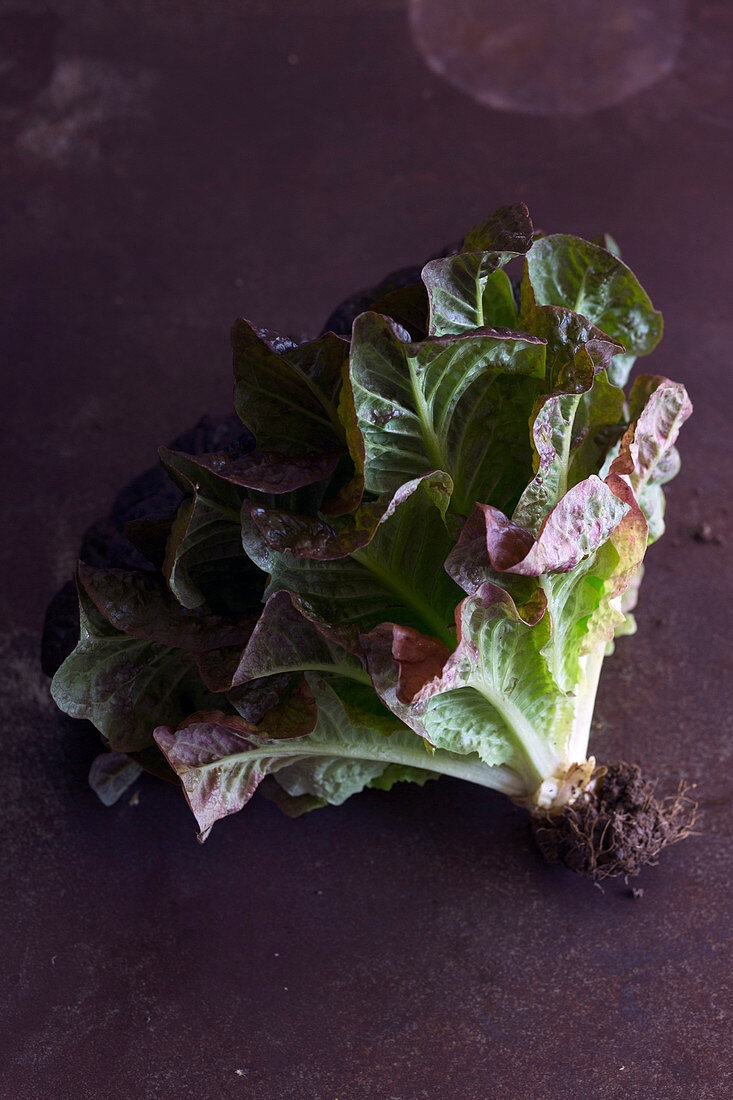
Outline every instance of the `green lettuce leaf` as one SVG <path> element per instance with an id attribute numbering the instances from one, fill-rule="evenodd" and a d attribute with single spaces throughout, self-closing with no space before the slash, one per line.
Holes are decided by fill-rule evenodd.
<path id="1" fill-rule="evenodd" d="M 151 572 L 96 568 L 80 563 L 77 570 L 77 578 L 84 592 L 107 623 L 117 630 L 139 639 L 195 653 L 202 653 L 222 646 L 244 644 L 251 634 L 255 619 L 251 614 L 235 618 L 224 618 L 200 609 L 194 610 L 184 608 L 174 599 L 160 576 Z"/>
<path id="2" fill-rule="evenodd" d="M 163 448 L 160 453 L 164 466 L 177 483 L 190 495 L 181 505 L 169 535 L 163 567 L 163 573 L 174 596 L 185 608 L 196 609 L 207 603 L 218 610 L 228 610 L 234 613 L 246 611 L 256 604 L 259 579 L 241 545 L 241 508 L 246 496 L 246 490 L 212 470 L 193 457 Z"/>
<path id="3" fill-rule="evenodd" d="M 488 219 L 470 230 L 458 254 L 430 261 L 423 269 L 422 278 L 427 290 L 430 316 L 429 333 L 435 336 L 460 333 L 486 326 L 515 328 L 517 316 L 510 281 L 500 268 L 512 258 L 526 253 L 532 244 L 532 224 L 526 206 L 521 203 L 499 209 Z"/>
<path id="4" fill-rule="evenodd" d="M 525 272 L 522 284 L 519 329 L 546 341 L 546 391 L 574 393 L 587 392 L 593 375 L 604 369 L 615 378 L 616 365 L 623 351 L 622 346 L 613 341 L 588 319 L 564 307 L 537 305 L 525 265 Z"/>
<path id="5" fill-rule="evenodd" d="M 259 692 L 266 690 L 264 678 L 277 679 L 311 671 L 323 677 L 337 697 L 349 720 L 356 725 L 367 725 L 381 733 L 389 733 L 402 725 L 376 696 L 362 659 L 339 644 L 340 634 L 312 614 L 307 618 L 296 604 L 291 593 L 282 590 L 269 598 L 244 650 L 229 649 L 230 659 L 222 676 L 222 653 L 204 654 L 199 659 L 199 668 L 206 683 L 219 690 L 225 690 L 239 712 L 252 719 L 252 711 L 243 711 L 243 703 L 252 706 L 251 691 L 244 694 L 232 690 L 255 681 Z"/>
<path id="6" fill-rule="evenodd" d="M 352 387 L 347 362 L 343 369 L 343 379 L 338 401 L 337 414 L 343 430 L 351 464 L 351 468 L 348 475 L 320 505 L 321 512 L 337 516 L 350 512 L 358 506 L 364 493 L 364 464 L 365 458 L 364 443 L 358 423 Z"/>
<path id="7" fill-rule="evenodd" d="M 232 675 L 231 687 L 253 679 L 283 673 L 314 671 L 342 676 L 368 684 L 369 679 L 358 657 L 341 646 L 327 624 L 312 616 L 308 619 L 295 604 L 292 594 L 282 590 L 269 598 Z"/>
<path id="8" fill-rule="evenodd" d="M 529 577 L 535 577 L 553 572 L 569 572 L 598 548 L 618 525 L 629 509 L 597 475 L 592 475 L 568 491 L 545 518 L 535 538 L 529 530 L 509 519 L 499 510 L 489 505 L 478 505 L 446 562 L 446 569 L 466 592 L 476 589 L 487 570 L 501 571 Z"/>
<path id="9" fill-rule="evenodd" d="M 194 710 L 227 707 L 226 699 L 206 689 L 197 671 L 195 650 L 186 650 L 122 632 L 104 618 L 87 591 L 83 577 L 77 579 L 79 589 L 81 636 L 76 648 L 61 666 L 52 680 L 51 694 L 59 708 L 72 717 L 86 719 L 94 724 L 110 748 L 123 753 L 139 751 L 152 744 L 154 728 L 163 723 L 175 725 Z"/>
<path id="10" fill-rule="evenodd" d="M 550 634 L 540 647 L 554 681 L 563 692 L 577 689 L 584 675 L 582 658 L 592 643 L 610 640 L 624 616 L 609 603 L 620 594 L 633 569 L 627 562 L 628 577 L 615 576 L 622 563 L 621 552 L 612 539 L 631 508 L 622 491 L 620 500 L 609 485 L 593 475 L 569 490 L 545 518 L 536 536 L 492 507 L 478 505 L 447 560 L 446 569 L 469 594 L 488 581 L 507 589 L 516 601 L 525 602 L 537 594 L 531 579 L 536 578 L 547 608 Z"/>
<path id="11" fill-rule="evenodd" d="M 555 685 L 540 651 L 550 637 L 550 623 L 541 598 L 519 610 L 509 594 L 498 586 L 487 583 L 461 602 L 456 614 L 458 646 L 445 662 L 440 675 L 426 681 L 408 704 L 399 707 L 402 719 L 433 746 L 459 754 L 476 754 L 487 765 L 507 765 L 536 786 L 556 769 L 572 715 L 570 702 Z M 383 658 L 387 646 L 394 658 L 394 640 L 382 627 L 364 640 L 370 669 L 378 691 L 387 704 L 394 706 L 399 672 L 391 671 Z"/>
<path id="12" fill-rule="evenodd" d="M 369 311 L 389 317 L 408 332 L 411 339 L 417 341 L 425 339 L 429 332 L 429 301 L 426 286 L 422 282 L 387 293 L 370 304 Z"/>
<path id="13" fill-rule="evenodd" d="M 569 489 L 598 470 L 610 448 L 623 430 L 624 395 L 621 389 L 609 383 L 606 372 L 599 371 L 585 392 L 554 394 L 542 400 L 536 413 L 532 427 L 532 437 L 535 454 L 536 474 L 524 490 L 513 514 L 514 521 L 536 533 L 546 516 Z"/>
<path id="14" fill-rule="evenodd" d="M 452 774 L 490 785 L 493 773 L 476 758 L 466 759 L 451 753 L 431 753 L 424 740 L 405 728 L 385 737 L 370 727 L 351 724 L 335 693 L 315 674 L 308 679 L 318 702 L 318 722 L 313 732 L 303 738 L 275 739 L 263 737 L 243 719 L 217 713 L 193 715 L 176 728 L 162 726 L 155 731 L 155 740 L 182 781 L 183 790 L 199 825 L 199 839 L 203 841 L 216 821 L 243 808 L 266 776 L 273 776 L 289 798 L 298 800 L 296 813 L 323 804 L 338 805 L 367 786 L 391 787 L 396 781 L 424 781 L 436 774 Z"/>
<path id="15" fill-rule="evenodd" d="M 348 343 L 331 333 L 307 344 L 274 350 L 248 322 L 239 319 L 232 329 L 235 381 L 235 408 L 242 421 L 256 437 L 258 450 L 289 455 L 338 450 L 343 441 L 343 430 L 337 414 L 338 393 L 341 385 L 342 368 L 348 354 Z"/>
<path id="16" fill-rule="evenodd" d="M 404 482 L 435 470 L 445 470 L 460 488 L 454 495 L 453 508 L 467 515 L 476 500 L 499 500 L 504 506 L 515 496 L 517 481 L 528 468 L 526 424 L 544 374 L 545 347 L 541 340 L 505 330 L 480 330 L 461 336 L 447 336 L 415 343 L 392 320 L 368 312 L 354 322 L 350 368 L 357 418 L 364 440 L 366 489 L 378 493 L 394 493 Z"/>
<path id="17" fill-rule="evenodd" d="M 614 384 L 623 385 L 635 358 L 650 353 L 662 337 L 662 317 L 654 308 L 648 296 L 628 267 L 613 253 L 597 245 L 566 234 L 555 234 L 535 241 L 526 258 L 526 270 L 536 303 L 541 306 L 564 307 L 585 318 L 625 348 L 625 355 L 616 356 L 609 374 Z"/>
<path id="18" fill-rule="evenodd" d="M 283 531 L 288 532 L 287 519 L 280 511 L 271 515 L 265 509 L 257 512 L 256 520 L 251 507 L 243 509 L 243 543 L 251 559 L 270 576 L 264 598 L 284 588 L 297 594 L 299 605 L 332 625 L 337 625 L 342 639 L 355 638 L 359 631 L 368 630 L 387 615 L 451 641 L 449 626 L 460 593 L 442 566 L 452 543 L 444 518 L 453 487 L 449 477 L 440 472 L 407 482 L 395 493 L 379 519 L 358 531 L 359 548 L 349 550 L 352 531 L 344 535 L 335 531 L 330 539 L 322 521 L 313 521 L 308 542 L 306 516 L 296 523 L 301 540 L 297 558 L 285 545 Z M 337 557 L 331 557 L 333 542 L 341 542 Z"/>
<path id="19" fill-rule="evenodd" d="M 216 475 L 220 479 L 231 484 L 270 495 L 274 494 L 289 493 L 304 486 L 330 479 L 334 473 L 344 451 L 337 450 L 296 455 L 286 455 L 275 452 L 248 452 L 241 455 L 228 452 L 218 452 L 193 456 L 171 451 L 165 453 L 169 463 L 177 462 L 179 468 L 185 467 L 190 481 L 192 477 L 198 482 L 195 467 Z"/>
<path id="20" fill-rule="evenodd" d="M 89 785 L 105 806 L 111 806 L 119 800 L 139 777 L 143 770 L 142 766 L 125 754 L 116 752 L 106 752 L 97 756 L 92 763 L 89 774 Z"/>
<path id="21" fill-rule="evenodd" d="M 643 376 L 635 382 L 630 398 L 630 407 L 639 409 L 638 416 L 622 439 L 618 458 L 611 468 L 620 471 L 629 470 L 629 482 L 648 523 L 650 541 L 654 541 L 664 533 L 664 495 L 661 487 L 677 474 L 680 464 L 679 455 L 674 445 L 681 427 L 692 412 L 692 405 L 684 387 L 666 379 Z"/>

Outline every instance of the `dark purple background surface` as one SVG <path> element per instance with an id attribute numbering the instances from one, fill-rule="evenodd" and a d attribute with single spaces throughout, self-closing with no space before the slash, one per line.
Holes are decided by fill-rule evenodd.
<path id="1" fill-rule="evenodd" d="M 691 5 L 675 63 L 656 83 L 610 108 L 575 118 L 491 110 L 432 74 L 416 49 L 401 0 L 50 1 L 0 6 L 0 198 L 9 216 L 0 267 L 7 308 L 3 498 L 2 783 L 2 1095 L 12 1098 L 236 1097 L 305 1100 L 727 1098 L 731 1093 L 730 703 L 724 690 L 730 650 L 731 234 L 733 14 L 724 1 Z M 292 823 L 263 799 L 216 829 L 204 848 L 194 842 L 194 822 L 177 789 L 145 777 L 137 804 L 104 809 L 85 784 L 97 743 L 87 728 L 55 713 L 38 663 L 44 606 L 70 573 L 84 528 L 108 509 L 115 490 L 154 460 L 156 446 L 199 419 L 230 408 L 229 323 L 238 314 L 297 336 L 315 333 L 340 297 L 440 248 L 496 206 L 519 198 L 548 231 L 612 232 L 666 318 L 666 340 L 644 367 L 686 382 L 697 409 L 681 440 L 684 470 L 669 492 L 668 536 L 649 553 L 636 638 L 621 640 L 601 679 L 592 746 L 601 757 L 638 759 L 670 791 L 682 776 L 699 784 L 700 831 L 639 878 L 641 899 L 616 880 L 602 891 L 540 861 L 522 813 L 499 797 L 454 781 L 366 794 Z M 711 523 L 715 542 L 691 537 L 699 523 Z M 541 79 L 562 81 L 563 67 L 549 66 Z"/>

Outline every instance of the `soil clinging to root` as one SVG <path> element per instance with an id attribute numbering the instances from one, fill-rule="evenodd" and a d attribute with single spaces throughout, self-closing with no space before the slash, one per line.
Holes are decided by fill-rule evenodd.
<path id="1" fill-rule="evenodd" d="M 687 795 L 687 788 L 682 787 L 674 797 L 661 799 L 655 795 L 655 784 L 643 778 L 639 766 L 620 762 L 597 769 L 594 789 L 560 811 L 533 817 L 533 831 L 538 845 L 548 862 L 560 863 L 577 872 L 597 880 L 616 875 L 635 876 L 645 864 L 654 864 L 662 849 L 690 835 L 695 821 L 696 805 Z"/>

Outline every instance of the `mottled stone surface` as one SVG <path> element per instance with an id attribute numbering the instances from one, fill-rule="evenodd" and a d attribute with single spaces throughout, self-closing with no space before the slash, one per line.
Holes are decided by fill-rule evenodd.
<path id="1" fill-rule="evenodd" d="M 0 9 L 4 83 L 0 80 L 0 201 L 8 216 L 0 264 L 6 356 L 2 573 L 3 812 L 0 1091 L 13 1099 L 244 1097 L 266 1100 L 525 1100 L 719 1100 L 731 1093 L 731 731 L 724 683 L 730 662 L 731 201 L 731 12 L 723 2 L 692 5 L 676 63 L 666 76 L 616 107 L 573 119 L 489 110 L 432 75 L 413 46 L 406 6 L 396 0 L 274 0 L 29 4 Z M 497 796 L 453 781 L 368 794 L 294 822 L 260 799 L 197 846 L 191 816 L 176 788 L 146 777 L 135 802 L 104 809 L 85 784 L 98 745 L 90 730 L 54 712 L 38 661 L 43 609 L 70 573 L 84 528 L 107 511 L 117 489 L 152 463 L 158 443 L 231 404 L 228 326 L 237 313 L 296 336 L 316 332 L 340 298 L 438 250 L 496 205 L 526 200 L 539 226 L 591 236 L 609 230 L 665 315 L 666 340 L 645 366 L 687 383 L 696 409 L 682 436 L 683 472 L 669 491 L 668 536 L 649 553 L 636 638 L 622 639 L 603 673 L 593 736 L 597 755 L 637 760 L 669 790 L 683 777 L 699 784 L 700 831 L 635 880 L 642 897 L 615 881 L 604 892 L 540 860 L 522 813 Z"/>

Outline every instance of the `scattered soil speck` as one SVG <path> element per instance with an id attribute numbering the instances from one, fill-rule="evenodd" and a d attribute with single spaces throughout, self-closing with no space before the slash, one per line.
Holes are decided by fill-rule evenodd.
<path id="1" fill-rule="evenodd" d="M 713 529 L 709 523 L 702 523 L 693 528 L 690 533 L 692 538 L 696 541 L 703 544 L 709 544 L 719 546 L 723 546 L 723 540 Z"/>

